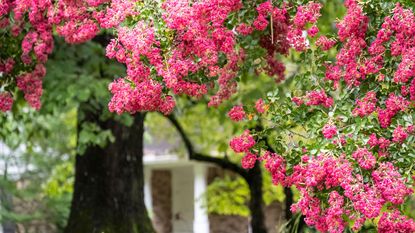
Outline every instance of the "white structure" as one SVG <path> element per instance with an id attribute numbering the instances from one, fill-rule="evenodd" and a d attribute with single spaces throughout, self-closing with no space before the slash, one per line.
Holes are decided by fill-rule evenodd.
<path id="1" fill-rule="evenodd" d="M 151 188 L 152 172 L 154 170 L 168 170 L 171 174 L 171 210 L 173 215 L 171 220 L 173 233 L 209 233 L 209 223 L 207 210 L 203 206 L 201 198 L 207 187 L 207 165 L 203 163 L 199 163 L 180 158 L 174 155 L 144 155 L 145 179 L 145 202 L 151 218 L 153 207 L 152 192 Z"/>

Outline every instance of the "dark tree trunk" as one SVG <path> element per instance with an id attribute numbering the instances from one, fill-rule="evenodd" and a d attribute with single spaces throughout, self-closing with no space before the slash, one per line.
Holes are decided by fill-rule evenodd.
<path id="1" fill-rule="evenodd" d="M 250 191 L 250 196 L 251 196 L 249 204 L 249 208 L 251 212 L 251 225 L 252 233 L 266 233 L 267 231 L 265 224 L 264 208 L 263 193 L 263 183 L 262 172 L 259 164 L 258 163 L 248 172 L 248 176 L 246 180 L 248 184 Z"/>
<path id="2" fill-rule="evenodd" d="M 293 193 L 290 187 L 284 187 L 285 201 L 285 218 L 288 222 L 292 217 L 291 206 L 293 203 Z"/>
<path id="3" fill-rule="evenodd" d="M 84 110 L 85 116 L 80 122 L 85 121 L 97 123 L 103 129 L 110 129 L 115 138 L 115 143 L 109 143 L 104 149 L 97 146 L 91 146 L 87 148 L 84 154 L 76 156 L 75 177 L 74 191 L 70 216 L 64 233 L 153 233 L 154 231 L 146 210 L 144 201 L 143 146 L 144 120 L 145 114 L 138 114 L 134 116 L 134 122 L 131 128 L 111 119 L 103 121 L 99 121 L 99 114 L 86 114 Z"/>

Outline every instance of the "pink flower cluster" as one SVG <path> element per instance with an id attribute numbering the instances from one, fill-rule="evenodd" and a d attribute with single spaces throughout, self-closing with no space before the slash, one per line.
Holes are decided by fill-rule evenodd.
<path id="1" fill-rule="evenodd" d="M 281 8 L 275 7 L 271 4 L 271 1 L 265 1 L 256 8 L 258 15 L 253 24 L 256 30 L 262 31 L 266 29 L 269 24 L 273 26 L 271 35 L 266 34 L 260 37 L 260 46 L 267 50 L 266 59 L 267 64 L 264 68 L 265 72 L 271 77 L 275 77 L 275 82 L 282 82 L 285 78 L 285 65 L 275 57 L 279 54 L 287 55 L 290 47 L 289 42 L 287 36 L 290 24 L 291 24 L 289 16 L 286 9 L 284 5 Z"/>
<path id="2" fill-rule="evenodd" d="M 273 7 L 270 1 L 266 1 L 258 5 L 256 9 L 258 13 L 258 15 L 254 22 L 253 21 L 253 26 L 254 26 L 256 30 L 262 31 L 265 30 L 268 25 L 268 21 L 267 19 L 268 15 L 272 12 L 273 8 Z"/>
<path id="3" fill-rule="evenodd" d="M 325 36 L 322 36 L 318 38 L 316 42 L 316 46 L 320 47 L 323 51 L 326 51 L 332 48 L 336 43 L 337 42 L 333 39 L 330 39 Z"/>
<path id="4" fill-rule="evenodd" d="M 63 36 L 68 43 L 80 43 L 91 39 L 99 32 L 99 26 L 92 13 L 107 6 L 108 0 L 69 1 L 65 0 L 58 1 L 42 0 L 35 0 L 31 1 L 21 0 L 5 0 L 0 2 L 0 29 L 9 31 L 8 35 L 11 35 L 21 41 L 21 55 L 20 59 L 9 59 L 4 62 L 0 60 L 0 71 L 11 76 L 11 72 L 15 63 L 20 63 L 18 67 L 25 67 L 15 73 L 19 73 L 19 77 L 13 77 L 19 89 L 25 93 L 25 98 L 32 107 L 39 109 L 41 105 L 39 100 L 42 93 L 42 79 L 45 74 L 43 65 L 47 60 L 53 48 L 53 31 L 55 27 L 59 35 Z M 36 67 L 31 72 L 30 67 Z M 131 4 L 128 8 L 132 8 Z M 103 24 L 105 20 L 101 20 Z"/>
<path id="5" fill-rule="evenodd" d="M 40 109 L 41 105 L 40 97 L 41 97 L 43 91 L 42 86 L 42 80 L 46 73 L 46 68 L 41 64 L 37 64 L 33 72 L 23 74 L 17 77 L 17 86 L 22 92 L 23 90 L 25 100 L 29 103 L 29 105 L 35 109 Z"/>
<path id="6" fill-rule="evenodd" d="M 384 109 L 378 109 L 378 119 L 381 126 L 381 127 L 386 128 L 391 124 L 392 120 L 392 119 L 398 112 L 403 111 L 409 106 L 409 101 L 404 98 L 405 97 L 395 95 L 394 93 L 391 93 L 388 98 L 385 102 L 386 108 Z"/>
<path id="7" fill-rule="evenodd" d="M 123 79 L 119 79 L 109 85 L 109 89 L 113 96 L 111 101 L 108 106 L 110 111 L 120 114 L 125 111 L 132 114 L 139 111 L 159 111 L 164 114 L 168 114 L 172 112 L 175 105 L 174 99 L 170 96 L 163 97 L 162 86 L 159 84 L 150 80 L 137 83 L 135 88 L 132 88 L 130 83 Z"/>
<path id="8" fill-rule="evenodd" d="M 262 98 L 261 98 L 257 100 L 255 104 L 255 108 L 257 112 L 261 114 L 266 112 L 266 110 L 264 102 Z"/>
<path id="9" fill-rule="evenodd" d="M 347 224 L 343 217 L 346 215 L 350 219 L 355 220 L 354 230 L 359 229 L 366 219 L 378 217 L 380 215 L 382 207 L 387 201 L 396 204 L 402 203 L 405 198 L 412 193 L 412 189 L 408 188 L 403 181 L 402 177 L 396 169 L 391 163 L 381 163 L 378 169 L 374 170 L 372 175 L 375 184 L 365 183 L 360 175 L 354 175 L 353 166 L 343 155 L 337 158 L 332 156 L 322 154 L 310 159 L 306 156 L 303 160 L 303 164 L 294 165 L 294 171 L 292 175 L 285 178 L 289 184 L 293 184 L 300 190 L 301 196 L 300 200 L 291 207 L 292 211 L 301 211 L 305 216 L 306 223 L 310 226 L 315 226 L 318 231 L 325 232 L 343 232 Z M 329 194 L 328 205 L 322 205 L 321 200 L 315 196 L 318 191 L 320 193 L 326 190 Z M 364 149 L 360 149 L 359 153 L 363 154 L 368 155 L 368 151 Z M 344 205 L 346 198 L 351 201 L 352 205 Z M 341 188 L 342 192 L 332 191 L 336 187 Z M 379 225 L 379 230 L 383 227 Z"/>
<path id="10" fill-rule="evenodd" d="M 299 28 L 301 28 L 301 29 L 305 27 L 307 23 L 312 23 L 312 24 L 316 23 L 318 19 L 321 16 L 320 11 L 321 7 L 322 9 L 322 5 L 319 3 L 314 2 L 310 2 L 305 5 L 302 5 L 297 8 L 297 12 L 293 20 L 294 25 Z"/>
<path id="11" fill-rule="evenodd" d="M 300 5 L 297 9 L 296 15 L 294 16 L 292 25 L 290 25 L 289 30 L 287 36 L 288 40 L 293 48 L 294 48 L 298 51 L 304 51 L 307 46 L 306 37 L 303 32 L 307 23 L 313 24 L 311 28 L 308 30 L 308 34 L 312 37 L 316 36 L 319 30 L 315 24 L 321 15 L 319 12 L 322 6 L 320 3 L 310 2 L 305 5 L 301 6 Z"/>
<path id="12" fill-rule="evenodd" d="M 377 146 L 379 146 L 379 148 L 378 155 L 381 157 L 387 157 L 388 155 L 387 150 L 389 147 L 391 142 L 390 140 L 383 137 L 377 138 L 376 134 L 374 133 L 373 132 L 370 136 L 368 142 L 367 140 L 367 144 L 369 144 L 371 148 L 373 148 Z"/>
<path id="13" fill-rule="evenodd" d="M 234 33 L 225 26 L 225 21 L 230 13 L 239 10 L 242 5 L 240 0 L 220 1 L 216 0 L 202 1 L 195 3 L 191 3 L 187 1 L 168 0 L 163 3 L 162 7 L 164 11 L 163 18 L 168 29 L 175 32 L 174 42 L 168 53 L 160 49 L 160 42 L 156 33 L 154 26 L 143 20 L 138 22 L 133 28 L 127 27 L 118 28 L 118 38 L 110 43 L 107 49 L 107 57 L 115 58 L 120 62 L 126 64 L 128 77 L 125 78 L 137 84 L 134 88 L 139 89 L 138 83 L 150 81 L 166 87 L 178 96 L 183 94 L 198 98 L 207 93 L 208 87 L 212 87 L 212 79 L 209 85 L 187 78 L 192 75 L 205 75 L 208 79 L 216 77 L 219 89 L 209 102 L 209 106 L 216 106 L 236 92 L 236 83 L 234 79 L 238 71 L 237 62 L 243 59 L 243 50 L 235 48 L 236 39 Z M 120 105 L 112 109 L 123 109 L 123 94 L 113 95 L 110 105 Z M 160 97 L 160 104 L 165 100 L 173 100 L 164 93 Z M 228 61 L 224 64 L 220 64 L 219 56 L 224 54 Z M 142 111 L 142 107 L 134 111 Z M 143 61 L 142 57 L 146 57 L 146 62 Z M 129 15 L 136 12 L 128 12 Z M 153 74 L 149 70 L 154 70 Z"/>
<path id="14" fill-rule="evenodd" d="M 358 163 L 361 168 L 368 170 L 373 169 L 376 164 L 376 159 L 374 156 L 368 149 L 364 148 L 358 148 L 354 153 L 353 151 L 352 157 L 357 160 Z"/>
<path id="15" fill-rule="evenodd" d="M 141 22 L 133 28 L 120 27 L 118 30 L 118 36 L 117 40 L 113 39 L 107 47 L 106 53 L 109 58 L 115 58 L 121 63 L 125 63 L 127 67 L 127 77 L 116 80 L 108 87 L 113 95 L 109 105 L 110 111 L 114 111 L 120 114 L 125 111 L 131 113 L 142 111 L 159 111 L 165 114 L 171 113 L 175 105 L 174 99 L 170 96 L 163 93 L 163 88 L 162 84 L 151 78 L 150 67 L 146 66 L 141 60 L 141 56 L 146 56 L 151 64 L 155 67 L 158 72 L 162 72 L 164 67 L 160 49 L 158 48 L 159 43 L 155 38 L 154 29 Z"/>
<path id="16" fill-rule="evenodd" d="M 320 106 L 320 105 L 326 108 L 330 108 L 333 104 L 334 102 L 333 98 L 329 97 L 323 89 L 319 91 L 315 90 L 308 92 L 307 92 L 306 96 L 302 97 L 293 97 L 292 100 L 295 104 L 299 106 L 305 103 L 308 106 Z"/>
<path id="17" fill-rule="evenodd" d="M 402 215 L 401 214 L 398 210 L 395 210 L 391 212 L 384 212 L 379 220 L 378 227 L 378 232 L 381 233 L 392 233 L 397 232 L 397 231 L 406 233 L 415 232 L 415 222 L 414 220 Z"/>
<path id="18" fill-rule="evenodd" d="M 272 179 L 272 182 L 276 185 L 281 184 L 285 185 L 286 179 L 286 164 L 284 158 L 280 155 L 266 151 L 265 153 L 260 159 L 265 162 L 264 166 L 271 175 Z"/>
<path id="19" fill-rule="evenodd" d="M 256 143 L 252 135 L 250 135 L 250 131 L 249 130 L 245 130 L 243 134 L 241 136 L 233 138 L 230 142 L 230 146 L 233 150 L 234 152 L 239 153 L 245 152 L 249 152 L 249 149 L 253 147 Z"/>
<path id="20" fill-rule="evenodd" d="M 356 100 L 356 107 L 353 111 L 353 115 L 362 117 L 367 116 L 374 112 L 376 109 L 376 104 L 377 100 L 376 96 L 376 92 L 372 91 L 369 91 L 365 96 L 364 98 L 360 100 Z"/>
<path id="21" fill-rule="evenodd" d="M 391 162 L 387 162 L 385 163 L 381 163 L 377 169 L 372 172 L 372 177 L 376 187 L 380 192 L 384 200 L 393 203 L 391 204 L 399 205 L 404 203 L 406 197 L 412 194 L 414 191 L 406 186 L 401 175 L 393 165 Z"/>
<path id="22" fill-rule="evenodd" d="M 320 155 L 311 159 L 307 155 L 302 159 L 304 164 L 299 164 L 294 166 L 293 174 L 287 178 L 288 183 L 293 184 L 300 190 L 301 196 L 300 200 L 291 207 L 291 210 L 295 212 L 299 211 L 304 214 L 307 225 L 311 226 L 315 226 L 317 230 L 324 232 L 328 231 L 330 228 L 330 232 L 343 232 L 346 222 L 342 219 L 342 215 L 346 213 L 346 211 L 343 206 L 343 196 L 336 192 L 331 192 L 329 200 L 331 204 L 327 209 L 323 209 L 320 199 L 316 198 L 314 193 L 324 189 L 328 189 L 339 186 L 343 183 L 347 182 L 347 174 L 351 174 L 352 168 L 351 164 L 343 158 L 336 158 L 325 155 Z"/>
<path id="23" fill-rule="evenodd" d="M 0 95 L 0 111 L 5 112 L 11 110 L 13 102 L 13 99 L 10 93 L 6 92 L 1 92 Z"/>
<path id="24" fill-rule="evenodd" d="M 408 135 L 408 132 L 407 134 L 406 129 L 399 125 L 400 126 L 397 126 L 393 132 L 393 137 L 392 141 L 396 143 L 402 143 L 407 139 Z"/>
<path id="25" fill-rule="evenodd" d="M 322 131 L 323 135 L 326 139 L 330 139 L 337 135 L 337 127 L 335 125 L 331 124 L 327 124 L 323 127 Z"/>
<path id="26" fill-rule="evenodd" d="M 311 106 L 316 106 L 320 105 L 324 107 L 329 108 L 333 105 L 333 100 L 330 96 L 329 98 L 328 96 L 324 90 L 319 90 L 321 91 L 311 91 L 307 93 L 305 97 L 307 100 L 306 105 Z"/>
<path id="27" fill-rule="evenodd" d="M 347 12 L 343 20 L 337 24 L 339 40 L 345 44 L 343 46 L 336 56 L 337 60 L 335 66 L 338 67 L 332 69 L 336 70 L 339 74 L 335 76 L 336 80 L 327 76 L 327 79 L 333 80 L 336 86 L 341 76 L 348 85 L 359 85 L 361 80 L 365 78 L 365 73 L 358 70 L 362 69 L 356 59 L 362 54 L 363 50 L 366 46 L 365 40 L 366 29 L 367 31 L 368 18 L 364 15 L 361 7 L 354 1 L 350 1 L 347 5 Z M 331 43 L 324 38 L 318 43 L 319 47 L 324 42 L 327 44 L 326 49 L 330 48 Z M 330 74 L 328 71 L 326 75 Z"/>
<path id="28" fill-rule="evenodd" d="M 3 61 L 0 60 L 0 73 L 2 73 L 4 75 L 9 73 L 13 70 L 15 63 L 15 62 L 13 58 L 9 58 Z"/>
<path id="29" fill-rule="evenodd" d="M 110 2 L 110 6 L 107 7 L 100 11 L 94 11 L 93 14 L 94 19 L 96 19 L 102 28 L 115 28 L 119 26 L 128 16 L 133 16 L 138 14 L 135 4 L 138 1 L 136 0 L 92 0 L 96 2 L 88 5 L 96 7 L 106 2 Z"/>
<path id="30" fill-rule="evenodd" d="M 240 33 L 242 35 L 246 36 L 252 33 L 253 32 L 253 28 L 251 26 L 244 24 L 246 23 L 241 23 L 236 29 L 238 33 Z"/>
<path id="31" fill-rule="evenodd" d="M 244 110 L 243 107 L 244 106 L 238 105 L 236 106 L 234 106 L 228 113 L 228 117 L 232 120 L 236 122 L 241 121 L 245 118 L 246 115 Z"/>
<path id="32" fill-rule="evenodd" d="M 242 158 L 241 163 L 243 168 L 246 169 L 251 169 L 255 166 L 257 159 L 257 155 L 254 154 L 250 152 L 247 152 L 245 156 Z"/>

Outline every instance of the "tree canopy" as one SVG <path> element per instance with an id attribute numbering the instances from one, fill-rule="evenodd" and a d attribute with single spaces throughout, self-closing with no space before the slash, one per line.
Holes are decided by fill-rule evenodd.
<path id="1" fill-rule="evenodd" d="M 0 111 L 10 111 L 15 98 L 18 102 L 21 91 L 29 105 L 36 109 L 41 108 L 42 80 L 47 72 L 44 65 L 53 49 L 55 33 L 65 38 L 66 43 L 82 43 L 92 39 L 102 30 L 111 35 L 105 56 L 126 66 L 126 76 L 112 81 L 108 88 L 111 95 L 108 106 L 110 112 L 135 114 L 150 111 L 157 111 L 166 115 L 182 112 L 181 103 L 204 102 L 243 128 L 228 144 L 233 151 L 244 155 L 241 161 L 243 169 L 255 169 L 261 161 L 272 177 L 273 182 L 288 187 L 294 186 L 300 191 L 300 198 L 290 209 L 304 215 L 306 224 L 324 232 L 343 232 L 348 226 L 356 231 L 368 225 L 376 227 L 379 232 L 415 232 L 415 221 L 403 213 L 413 192 L 415 155 L 414 149 L 415 131 L 413 119 L 415 95 L 415 30 L 414 2 L 410 1 L 349 0 L 341 1 L 277 1 L 207 0 L 193 1 L 181 0 L 149 1 L 93 0 L 81 1 L 59 0 L 3 0 L 0 4 L 1 51 L 0 58 Z M 93 88 L 101 82 L 86 80 L 79 98 L 89 100 L 95 94 L 99 103 L 107 93 L 95 93 Z M 272 79 L 278 84 L 255 91 L 256 83 L 266 82 L 263 78 Z M 92 136 L 86 132 L 96 130 L 93 124 L 85 124 L 83 137 Z M 111 140 L 111 136 L 105 133 L 95 140 Z M 234 106 L 228 111 L 221 111 L 222 106 L 230 103 Z M 188 142 L 189 155 L 198 155 Z M 100 116 L 105 118 L 109 112 L 104 112 Z M 222 145 L 218 150 L 227 151 Z"/>

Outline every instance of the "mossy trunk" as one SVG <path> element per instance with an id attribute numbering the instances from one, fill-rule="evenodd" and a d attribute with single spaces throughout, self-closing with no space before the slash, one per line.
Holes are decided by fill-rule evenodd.
<path id="1" fill-rule="evenodd" d="M 83 121 L 95 122 L 103 129 L 107 129 L 111 130 L 115 138 L 114 143 L 110 143 L 104 148 L 97 146 L 91 146 L 87 148 L 84 154 L 76 156 L 74 191 L 70 214 L 65 233 L 154 233 L 144 202 L 143 145 L 144 123 L 145 114 L 138 114 L 134 116 L 134 122 L 131 128 L 111 119 L 101 122 L 98 115 L 90 114 L 85 114 Z"/>

